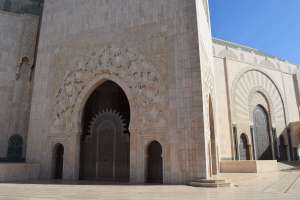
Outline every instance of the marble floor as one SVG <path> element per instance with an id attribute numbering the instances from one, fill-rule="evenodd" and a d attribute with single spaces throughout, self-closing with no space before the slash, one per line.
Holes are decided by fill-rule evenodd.
<path id="1" fill-rule="evenodd" d="M 220 177 L 229 178 L 234 185 L 232 188 L 221 188 L 217 189 L 209 188 L 195 188 L 187 186 L 139 186 L 117 185 L 113 186 L 109 185 L 99 185 L 71 184 L 24 183 L 0 184 L 0 199 L 7 200 L 90 200 L 94 200 L 98 199 L 103 200 L 196 200 L 248 200 L 252 199 L 259 200 L 300 200 L 300 171 L 296 170 L 287 170 L 282 172 L 259 175 L 249 174 L 221 174 Z"/>

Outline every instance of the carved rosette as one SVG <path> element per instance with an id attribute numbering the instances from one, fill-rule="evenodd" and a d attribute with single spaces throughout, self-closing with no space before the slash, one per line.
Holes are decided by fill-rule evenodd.
<path id="1" fill-rule="evenodd" d="M 93 51 L 88 55 L 79 56 L 73 61 L 68 69 L 73 69 L 65 74 L 63 81 L 55 96 L 54 117 L 53 127 L 56 131 L 61 130 L 68 131 L 72 131 L 71 121 L 74 114 L 74 108 L 79 96 L 87 86 L 89 82 L 102 75 L 112 76 L 120 78 L 127 86 L 131 91 L 132 96 L 129 100 L 132 106 L 131 111 L 139 116 L 139 122 L 138 126 L 143 127 L 148 127 L 153 123 L 162 125 L 166 123 L 166 119 L 163 115 L 164 102 L 165 86 L 166 84 L 161 83 L 163 73 L 158 73 L 157 69 L 150 63 L 146 61 L 144 57 L 133 52 L 128 49 L 124 49 L 107 46 L 97 51 Z"/>

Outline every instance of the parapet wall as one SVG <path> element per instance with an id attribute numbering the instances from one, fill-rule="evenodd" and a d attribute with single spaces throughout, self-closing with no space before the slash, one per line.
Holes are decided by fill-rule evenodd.
<path id="1" fill-rule="evenodd" d="M 287 62 L 287 61 L 279 59 L 275 57 L 267 55 L 258 51 L 255 49 L 229 42 L 218 39 L 214 39 L 213 42 L 214 46 L 213 50 L 214 52 L 214 56 L 219 58 L 228 57 L 230 58 L 241 62 L 263 67 L 279 71 L 290 74 L 295 74 L 299 66 Z"/>

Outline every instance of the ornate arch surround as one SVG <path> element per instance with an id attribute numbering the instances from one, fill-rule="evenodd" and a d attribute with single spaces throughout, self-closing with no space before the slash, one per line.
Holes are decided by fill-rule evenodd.
<path id="1" fill-rule="evenodd" d="M 238 76 L 233 83 L 232 92 L 231 90 L 232 98 L 233 120 L 236 124 L 237 121 L 241 122 L 252 123 L 253 113 L 253 109 L 251 103 L 254 96 L 258 93 L 266 100 L 268 106 L 268 110 L 270 114 L 271 121 L 273 126 L 278 126 L 286 125 L 286 119 L 284 102 L 280 92 L 278 88 L 272 79 L 265 73 L 261 71 L 254 69 L 247 69 Z"/>
<path id="2" fill-rule="evenodd" d="M 75 131 L 76 130 L 82 130 L 82 123 L 83 123 L 82 119 L 85 106 L 87 101 L 90 96 L 94 91 L 97 88 L 106 81 L 110 81 L 114 82 L 120 86 L 124 92 L 128 100 L 131 112 L 134 113 L 134 108 L 132 104 L 132 97 L 131 92 L 127 86 L 123 81 L 116 77 L 112 75 L 102 75 L 97 77 L 93 80 L 88 83 L 88 84 L 78 97 L 78 99 L 75 105 L 74 110 L 74 116 L 72 119 L 72 123 Z M 131 130 L 132 126 L 133 128 L 136 121 L 132 120 L 130 124 L 129 129 Z M 136 118 L 136 117 L 132 117 L 132 119 L 137 119 Z"/>
<path id="3" fill-rule="evenodd" d="M 62 83 L 55 96 L 55 103 L 53 117 L 53 130 L 50 132 L 62 132 L 70 134 L 81 134 L 81 130 L 82 116 L 86 102 L 94 90 L 104 82 L 108 80 L 112 81 L 119 85 L 123 90 L 127 97 L 130 105 L 131 117 L 130 130 L 137 129 L 141 130 L 148 125 L 151 126 L 151 123 L 156 123 L 157 120 L 162 121 L 167 119 L 163 111 L 164 105 L 164 98 L 166 88 L 165 84 L 161 83 L 166 75 L 166 72 L 160 71 L 150 62 L 145 59 L 144 56 L 138 54 L 127 48 L 120 48 L 113 46 L 106 46 L 89 52 L 87 54 L 78 56 L 68 64 L 70 70 L 66 72 Z"/>

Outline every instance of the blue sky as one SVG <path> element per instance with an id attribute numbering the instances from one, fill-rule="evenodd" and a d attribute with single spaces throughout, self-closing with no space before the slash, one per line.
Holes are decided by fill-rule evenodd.
<path id="1" fill-rule="evenodd" d="M 211 23 L 213 33 L 213 37 L 219 38 L 254 48 L 269 55 L 272 55 L 288 61 L 295 64 L 300 64 L 300 0 L 210 0 Z"/>

